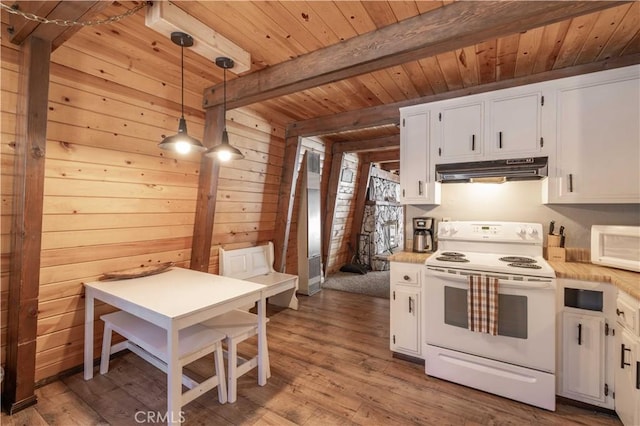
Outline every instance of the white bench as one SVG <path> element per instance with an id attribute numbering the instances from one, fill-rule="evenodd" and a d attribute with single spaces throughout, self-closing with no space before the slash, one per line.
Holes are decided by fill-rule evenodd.
<path id="1" fill-rule="evenodd" d="M 298 276 L 284 273 L 276 272 L 273 267 L 274 257 L 274 243 L 270 242 L 266 245 L 230 250 L 219 249 L 219 274 L 225 276 L 241 279 L 268 286 L 267 295 L 269 303 L 280 306 L 298 310 L 298 301 L 296 294 L 298 287 Z"/>
<path id="2" fill-rule="evenodd" d="M 118 311 L 113 313 L 102 315 L 101 319 L 105 322 L 100 368 L 100 374 L 108 373 L 110 354 L 124 349 L 128 349 L 166 373 L 168 360 L 167 331 L 128 312 Z M 183 374 L 182 382 L 189 390 L 182 394 L 181 407 L 209 390 L 218 387 L 218 398 L 220 403 L 227 403 L 227 393 L 224 366 L 222 342 L 225 335 L 201 324 L 196 324 L 179 331 L 179 358 L 180 368 L 210 353 L 214 353 L 215 367 L 215 375 L 199 383 Z M 111 346 L 112 331 L 116 332 L 128 340 Z"/>

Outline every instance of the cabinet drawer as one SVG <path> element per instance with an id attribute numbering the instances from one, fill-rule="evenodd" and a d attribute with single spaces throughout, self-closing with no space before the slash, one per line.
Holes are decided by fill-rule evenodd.
<path id="1" fill-rule="evenodd" d="M 401 284 L 419 286 L 421 283 L 421 276 L 422 270 L 424 266 L 420 264 L 407 264 L 401 263 L 396 266 L 393 262 L 391 266 L 391 271 L 390 278 L 393 285 L 397 284 Z"/>
<path id="2" fill-rule="evenodd" d="M 617 322 L 629 331 L 636 336 L 640 336 L 639 316 L 640 310 L 638 301 L 637 301 L 626 294 L 621 292 L 618 296 L 616 304 L 616 310 Z"/>

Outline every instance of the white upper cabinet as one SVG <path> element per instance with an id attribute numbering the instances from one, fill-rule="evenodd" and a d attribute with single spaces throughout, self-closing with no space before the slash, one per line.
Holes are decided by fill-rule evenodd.
<path id="1" fill-rule="evenodd" d="M 400 174 L 401 202 L 405 204 L 440 204 L 440 184 L 435 182 L 433 166 L 429 159 L 430 119 L 430 111 L 423 105 L 419 105 L 400 109 Z"/>
<path id="2" fill-rule="evenodd" d="M 483 102 L 462 102 L 456 101 L 445 103 L 435 111 L 434 118 L 435 139 L 437 143 L 433 154 L 438 164 L 472 161 L 483 156 Z"/>
<path id="3" fill-rule="evenodd" d="M 541 137 L 541 114 L 543 94 L 539 91 L 520 93 L 512 93 L 490 99 L 487 103 L 487 114 L 489 118 L 487 129 L 486 144 L 487 154 L 494 158 L 512 158 L 530 155 L 535 156 L 539 155 L 545 145 Z"/>
<path id="4" fill-rule="evenodd" d="M 549 146 L 545 146 L 542 133 L 543 92 L 541 83 L 517 88 L 505 89 L 489 93 L 448 100 L 431 104 L 433 129 L 432 150 L 433 164 L 440 164 L 542 156 L 548 155 Z"/>
<path id="5" fill-rule="evenodd" d="M 543 195 L 543 201 L 550 203 L 640 203 L 640 65 L 559 80 L 555 82 L 556 124 L 557 151 L 550 165 L 547 193 Z"/>

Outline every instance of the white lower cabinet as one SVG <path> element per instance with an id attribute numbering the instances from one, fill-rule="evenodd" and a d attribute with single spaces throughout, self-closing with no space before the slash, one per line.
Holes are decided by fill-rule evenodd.
<path id="1" fill-rule="evenodd" d="M 614 373 L 613 369 L 614 339 L 613 323 L 609 320 L 615 304 L 615 287 L 608 284 L 565 279 L 558 279 L 559 303 L 558 338 L 557 393 L 565 397 L 609 409 L 614 409 Z"/>
<path id="2" fill-rule="evenodd" d="M 399 262 L 391 262 L 390 267 L 390 349 L 395 352 L 423 359 L 422 350 L 422 312 L 421 299 L 422 291 L 421 287 L 424 265 Z"/>
<path id="3" fill-rule="evenodd" d="M 618 296 L 616 311 L 618 319 L 618 328 L 616 336 L 616 349 L 614 358 L 616 391 L 615 396 L 615 409 L 624 426 L 640 425 L 640 336 L 638 332 L 638 315 L 640 311 L 640 302 L 630 297 L 625 292 L 620 292 Z"/>
<path id="4" fill-rule="evenodd" d="M 607 346 L 605 340 L 605 319 L 602 317 L 564 312 L 563 317 L 563 362 L 562 366 L 564 378 L 562 392 L 564 396 L 606 407 L 613 408 L 612 390 L 605 379 L 606 358 Z"/>

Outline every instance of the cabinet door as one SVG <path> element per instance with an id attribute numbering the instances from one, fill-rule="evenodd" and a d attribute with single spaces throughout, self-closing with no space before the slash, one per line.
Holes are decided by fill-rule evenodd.
<path id="1" fill-rule="evenodd" d="M 430 133 L 429 128 L 430 122 L 428 110 L 418 109 L 401 112 L 400 180 L 401 192 L 401 202 L 407 204 L 438 204 L 439 185 L 430 177 L 434 175 L 430 165 L 428 156 L 429 150 L 429 141 Z"/>
<path id="2" fill-rule="evenodd" d="M 640 423 L 640 418 L 637 417 L 640 404 L 640 392 L 638 380 L 638 363 L 640 360 L 638 352 L 638 345 L 635 337 L 626 330 L 622 329 L 618 334 L 616 341 L 616 352 L 614 360 L 616 363 L 615 376 L 616 390 L 615 409 L 617 413 L 624 425 L 634 425 Z"/>
<path id="3" fill-rule="evenodd" d="M 559 89 L 557 93 L 557 157 L 555 178 L 550 181 L 549 202 L 586 203 L 640 203 L 640 109 L 640 79 L 636 76 L 616 81 L 600 82 L 587 81 L 587 83 Z"/>
<path id="4" fill-rule="evenodd" d="M 415 288 L 397 285 L 392 289 L 391 300 L 391 350 L 412 355 L 419 355 L 421 351 L 420 345 L 421 341 L 420 336 L 420 291 Z"/>
<path id="5" fill-rule="evenodd" d="M 481 158 L 483 154 L 483 147 L 482 143 L 483 135 L 483 103 L 480 101 L 473 103 L 446 107 L 438 111 L 437 121 L 438 131 L 438 141 L 435 159 L 438 164 L 451 163 L 468 161 Z"/>
<path id="6" fill-rule="evenodd" d="M 605 384 L 604 378 L 605 366 L 604 318 L 600 317 L 563 312 L 563 352 L 562 356 L 563 376 L 563 393 L 576 396 L 579 400 L 589 399 L 604 402 L 605 398 L 604 392 Z"/>
<path id="7" fill-rule="evenodd" d="M 521 156 L 535 155 L 541 152 L 540 130 L 541 120 L 540 114 L 541 108 L 541 93 L 531 93 L 517 96 L 512 96 L 494 99 L 489 102 L 489 108 L 490 122 L 488 135 L 486 141 L 487 153 L 493 158 L 505 157 L 509 158 Z"/>

